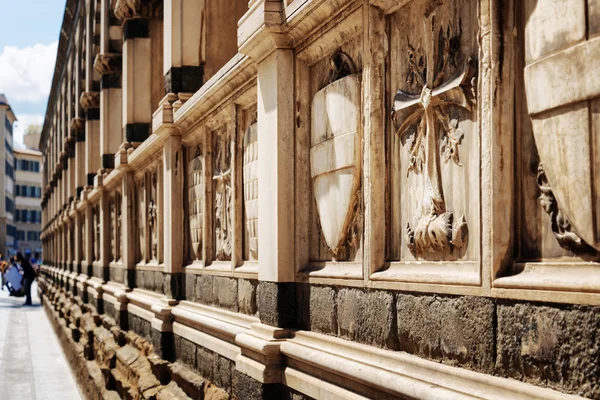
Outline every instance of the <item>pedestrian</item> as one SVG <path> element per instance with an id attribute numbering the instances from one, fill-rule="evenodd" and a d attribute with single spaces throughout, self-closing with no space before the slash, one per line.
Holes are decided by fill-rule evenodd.
<path id="1" fill-rule="evenodd" d="M 35 278 L 35 272 L 30 262 L 19 252 L 17 255 L 17 261 L 20 262 L 23 272 L 24 286 L 26 298 L 24 305 L 32 305 L 31 294 L 31 287 L 33 282 Z"/>
<path id="2" fill-rule="evenodd" d="M 4 258 L 1 252 L 0 255 L 0 279 L 1 283 L 0 287 L 2 291 L 3 291 L 6 284 L 4 276 L 5 273 L 8 268 L 9 264 L 8 263 Z"/>

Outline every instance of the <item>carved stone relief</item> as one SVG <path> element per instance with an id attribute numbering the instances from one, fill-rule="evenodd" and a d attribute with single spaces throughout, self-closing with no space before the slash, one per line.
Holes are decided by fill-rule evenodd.
<path id="1" fill-rule="evenodd" d="M 116 230 L 116 204 L 113 196 L 109 201 L 109 229 L 110 245 L 110 249 L 109 260 L 113 261 L 117 260 L 117 250 L 118 242 Z"/>
<path id="2" fill-rule="evenodd" d="M 148 212 L 148 233 L 150 237 L 150 260 L 158 260 L 158 221 L 157 198 L 157 172 L 153 171 L 150 175 L 150 201 L 149 199 L 147 214 Z"/>
<path id="3" fill-rule="evenodd" d="M 113 234 L 114 239 L 113 252 L 113 259 L 116 261 L 120 261 L 122 258 L 122 232 L 121 209 L 121 196 L 119 192 L 116 192 L 114 199 L 114 226 L 115 228 Z"/>
<path id="4" fill-rule="evenodd" d="M 220 260 L 227 261 L 231 260 L 232 249 L 231 236 L 232 221 L 231 220 L 231 194 L 232 196 L 231 161 L 230 136 L 226 128 L 218 132 L 215 132 L 213 143 L 213 181 L 214 203 L 215 256 L 215 259 Z"/>
<path id="5" fill-rule="evenodd" d="M 204 193 L 205 189 L 204 184 L 204 172 L 202 155 L 199 146 L 193 151 L 189 151 L 194 156 L 189 163 L 188 182 L 189 215 L 192 252 L 195 260 L 200 260 L 202 257 L 202 250 L 203 226 L 204 218 L 203 213 Z"/>
<path id="6" fill-rule="evenodd" d="M 137 219 L 138 223 L 139 245 L 140 253 L 140 257 L 143 261 L 147 260 L 146 230 L 146 206 L 147 202 L 145 193 L 146 187 L 145 177 L 139 181 L 138 186 L 138 197 L 139 201 L 138 212 L 138 217 Z"/>
<path id="7" fill-rule="evenodd" d="M 600 88 L 596 64 L 589 61 L 600 57 L 600 42 L 597 25 L 594 21 L 594 6 L 583 1 L 551 0 L 546 2 L 527 0 L 523 2 L 525 27 L 524 44 L 524 79 L 526 107 L 534 142 L 525 143 L 526 138 L 522 140 L 524 162 L 534 164 L 538 160 L 532 160 L 532 155 L 538 154 L 542 166 L 536 172 L 532 167 L 528 172 L 532 180 L 536 178 L 540 192 L 540 203 L 550 218 L 551 231 L 558 244 L 571 253 L 561 254 L 545 244 L 544 234 L 536 231 L 530 224 L 524 240 L 527 246 L 540 249 L 540 254 L 532 254 L 534 258 L 570 255 L 584 255 L 600 253 L 600 221 L 599 190 L 600 176 L 598 120 L 595 116 L 600 108 Z M 525 221 L 533 218 L 533 209 L 524 209 L 522 213 L 529 214 Z M 524 183 L 524 191 L 538 189 L 529 187 Z M 531 254 L 523 254 L 527 259 Z"/>
<path id="8" fill-rule="evenodd" d="M 312 117 L 310 160 L 311 175 L 321 230 L 326 243 L 337 260 L 350 248 L 357 248 L 360 240 L 359 234 L 361 171 L 362 137 L 361 124 L 361 77 L 349 56 L 342 52 L 337 52 L 329 61 L 329 67 L 322 82 L 324 86 L 313 97 L 311 113 Z"/>
<path id="9" fill-rule="evenodd" d="M 252 259 L 258 260 L 258 127 L 255 121 L 246 131 L 244 135 L 243 174 L 243 179 L 245 218 L 248 240 L 249 253 Z"/>
<path id="10" fill-rule="evenodd" d="M 100 227 L 101 229 L 99 210 L 97 205 L 94 209 L 93 216 L 94 241 L 94 261 L 100 261 Z"/>
<path id="11" fill-rule="evenodd" d="M 552 189 L 549 183 L 542 164 L 540 163 L 538 167 L 537 181 L 540 192 L 539 200 L 542 207 L 546 213 L 550 216 L 551 224 L 551 228 L 554 235 L 560 246 L 575 253 L 595 254 L 596 250 L 589 246 L 574 230 L 572 225 L 558 203 L 555 197 Z"/>
<path id="12" fill-rule="evenodd" d="M 465 215 L 457 215 L 449 208 L 444 189 L 444 175 L 441 162 L 463 168 L 459 149 L 466 133 L 459 123 L 473 111 L 476 100 L 476 63 L 462 53 L 461 46 L 463 32 L 460 20 L 456 23 L 449 22 L 445 15 L 447 11 L 438 9 L 439 2 L 431 2 L 426 5 L 417 26 L 422 32 L 420 43 L 414 39 L 409 39 L 405 48 L 406 60 L 405 84 L 396 93 L 393 106 L 393 120 L 395 132 L 405 150 L 400 157 L 407 157 L 407 167 L 403 172 L 406 180 L 412 176 L 420 176 L 419 188 L 422 197 L 412 215 L 404 224 L 404 242 L 415 259 L 436 260 L 448 260 L 462 257 L 468 245 L 469 231 Z"/>

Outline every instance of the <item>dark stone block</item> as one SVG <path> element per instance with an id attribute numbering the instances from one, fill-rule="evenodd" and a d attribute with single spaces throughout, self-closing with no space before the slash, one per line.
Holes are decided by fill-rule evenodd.
<path id="1" fill-rule="evenodd" d="M 103 74 L 100 80 L 100 90 L 115 88 L 121 88 L 122 84 L 122 78 L 120 73 L 113 73 L 109 74 Z"/>
<path id="2" fill-rule="evenodd" d="M 144 289 L 145 288 L 144 275 L 145 271 L 141 270 L 137 270 L 135 276 L 135 287 Z"/>
<path id="3" fill-rule="evenodd" d="M 101 165 L 103 169 L 114 169 L 114 154 L 110 153 L 108 154 L 104 154 L 103 153 L 101 162 L 102 161 Z"/>
<path id="4" fill-rule="evenodd" d="M 200 66 L 191 66 L 173 67 L 165 74 L 164 79 L 165 93 L 174 93 L 176 94 L 181 92 L 194 93 L 203 85 L 204 65 Z"/>
<path id="5" fill-rule="evenodd" d="M 199 346 L 197 348 L 197 366 L 199 373 L 205 378 L 214 382 L 213 369 L 215 354 L 211 351 L 203 347 Z"/>
<path id="6" fill-rule="evenodd" d="M 209 275 L 198 275 L 196 282 L 196 301 L 205 304 L 209 305 L 214 303 L 213 288 L 213 277 Z"/>
<path id="7" fill-rule="evenodd" d="M 327 286 L 307 285 L 302 285 L 302 291 L 304 294 L 305 302 L 303 305 L 303 316 L 304 320 L 303 325 L 305 329 L 328 334 L 337 334 L 337 314 L 336 293 L 335 289 Z"/>
<path id="8" fill-rule="evenodd" d="M 497 306 L 497 347 L 496 372 L 500 375 L 525 381 L 536 385 L 549 386 L 557 390 L 591 398 L 600 398 L 600 307 L 593 307 L 515 303 L 506 301 Z"/>
<path id="9" fill-rule="evenodd" d="M 232 372 L 235 368 L 235 364 L 227 358 L 215 353 L 213 360 L 213 382 L 219 387 L 225 390 L 230 393 L 232 389 Z"/>
<path id="10" fill-rule="evenodd" d="M 280 400 L 282 397 L 282 387 L 278 384 L 263 384 L 247 375 L 235 370 L 234 370 L 232 382 L 232 394 L 234 398 L 241 400 L 241 399 L 248 400 Z"/>
<path id="11" fill-rule="evenodd" d="M 161 275 L 164 279 L 163 285 L 163 293 L 169 298 L 180 300 L 185 299 L 185 288 L 186 278 L 185 273 L 175 273 L 171 274 L 167 273 L 163 274 L 159 272 L 156 273 Z"/>
<path id="12" fill-rule="evenodd" d="M 196 345 L 192 342 L 182 337 L 174 336 L 177 340 L 179 346 L 176 350 L 177 354 L 177 359 L 186 366 L 191 369 L 196 370 L 197 368 L 196 353 Z"/>
<path id="13" fill-rule="evenodd" d="M 87 175 L 87 185 L 89 186 L 93 186 L 94 182 L 94 179 L 96 175 L 95 173 L 90 173 L 88 174 Z"/>
<path id="14" fill-rule="evenodd" d="M 130 19 L 125 22 L 123 28 L 123 40 L 126 41 L 129 39 L 140 38 L 150 38 L 150 33 L 149 20 L 145 19 Z"/>
<path id="15" fill-rule="evenodd" d="M 459 297 L 428 295 L 397 294 L 397 312 L 398 336 L 400 349 L 409 353 L 443 362 L 486 372 L 493 372 L 494 356 L 494 329 L 495 307 L 494 302 L 489 298 L 467 296 Z"/>
<path id="16" fill-rule="evenodd" d="M 361 289 L 343 288 L 337 293 L 337 313 L 338 327 L 340 336 L 351 340 L 394 350 L 398 348 L 396 333 L 395 306 L 393 294 L 385 291 L 365 291 Z"/>
<path id="17" fill-rule="evenodd" d="M 175 361 L 175 356 L 176 356 L 174 336 L 173 332 L 161 332 L 155 329 L 151 329 L 151 343 L 153 344 L 155 353 L 164 359 L 172 362 Z"/>
<path id="18" fill-rule="evenodd" d="M 257 293 L 258 281 L 254 280 L 238 279 L 238 297 L 239 311 L 245 314 L 252 315 L 256 315 L 257 311 Z"/>
<path id="19" fill-rule="evenodd" d="M 185 279 L 186 279 L 185 292 L 185 299 L 189 301 L 196 301 L 196 276 L 195 274 L 187 273 Z"/>
<path id="20" fill-rule="evenodd" d="M 153 275 L 153 279 L 150 281 L 153 282 L 151 286 L 153 291 L 160 293 L 165 293 L 164 288 L 165 278 L 163 272 L 159 271 L 154 271 L 150 273 Z"/>
<path id="21" fill-rule="evenodd" d="M 143 142 L 150 134 L 151 129 L 150 124 L 146 123 L 135 123 L 131 124 L 126 124 L 125 128 L 126 140 L 129 142 Z"/>
<path id="22" fill-rule="evenodd" d="M 97 121 L 101 120 L 100 119 L 100 109 L 98 108 L 90 108 L 86 110 L 86 119 L 90 121 L 96 120 Z M 98 90 L 100 89 L 98 86 Z"/>
<path id="23" fill-rule="evenodd" d="M 137 283 L 137 273 L 136 269 L 126 269 L 126 279 L 125 283 L 126 287 L 132 289 L 136 287 Z"/>
<path id="24" fill-rule="evenodd" d="M 224 277 L 219 277 L 215 276 L 213 279 L 213 298 L 216 299 L 217 305 L 220 307 L 229 309 L 234 311 L 238 311 L 238 283 L 237 279 L 230 278 Z"/>
<path id="25" fill-rule="evenodd" d="M 273 326 L 284 328 L 294 328 L 296 324 L 296 308 L 295 283 L 280 283 L 263 281 L 258 284 L 258 309 L 261 322 Z"/>

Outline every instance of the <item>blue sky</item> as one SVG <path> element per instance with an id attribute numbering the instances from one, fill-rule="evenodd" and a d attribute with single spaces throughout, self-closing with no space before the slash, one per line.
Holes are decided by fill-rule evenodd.
<path id="1" fill-rule="evenodd" d="M 19 121 L 15 127 L 15 145 L 22 143 L 22 134 L 27 125 L 33 123 L 38 124 L 43 121 L 55 62 L 57 44 L 66 0 L 0 0 L 0 92 L 6 95 Z"/>

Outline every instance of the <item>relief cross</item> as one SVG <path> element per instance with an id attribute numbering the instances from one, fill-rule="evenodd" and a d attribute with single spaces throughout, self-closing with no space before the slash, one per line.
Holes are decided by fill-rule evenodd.
<path id="1" fill-rule="evenodd" d="M 398 90 L 394 100 L 394 119 L 401 124 L 397 132 L 400 136 L 415 134 L 410 146 L 410 160 L 407 175 L 411 172 L 425 175 L 424 195 L 418 223 L 414 231 L 407 222 L 406 231 L 407 245 L 415 257 L 445 259 L 454 249 L 466 246 L 467 236 L 467 225 L 464 216 L 453 229 L 453 213 L 446 210 L 441 177 L 440 154 L 440 136 L 444 136 L 441 147 L 446 162 L 451 159 L 459 166 L 458 145 L 462 137 L 462 132 L 458 127 L 458 121 L 450 119 L 450 108 L 458 108 L 470 111 L 472 107 L 472 87 L 469 81 L 474 74 L 470 67 L 470 60 L 465 61 L 459 51 L 460 33 L 455 36 L 449 26 L 446 31 L 440 29 L 438 37 L 434 36 L 434 23 L 435 13 L 431 12 L 424 21 L 424 34 L 426 63 L 419 59 L 419 54 L 409 43 L 409 79 L 422 88 L 419 94 L 411 94 Z M 438 55 L 442 56 L 442 60 L 435 60 Z M 446 80 L 452 70 L 455 72 Z M 415 125 L 416 131 L 409 130 Z"/>

